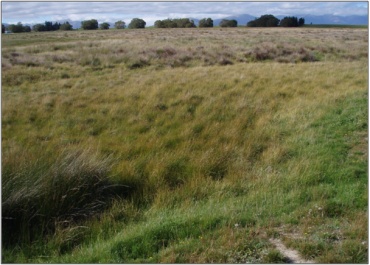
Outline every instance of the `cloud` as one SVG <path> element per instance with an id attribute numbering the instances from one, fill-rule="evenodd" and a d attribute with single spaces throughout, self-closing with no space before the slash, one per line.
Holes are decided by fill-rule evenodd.
<path id="1" fill-rule="evenodd" d="M 186 2 L 181 2 L 2 2 L 2 14 L 3 22 L 12 23 L 20 22 L 25 23 L 38 23 L 47 20 L 55 21 L 56 20 L 67 19 L 76 20 L 95 19 L 105 21 L 111 21 L 117 19 L 127 20 L 136 17 L 140 17 L 147 21 L 147 25 L 153 24 L 155 20 L 168 18 L 183 17 L 201 18 L 208 17 L 215 19 L 233 15 L 248 14 L 258 17 L 264 14 L 283 15 L 299 15 L 310 14 L 321 15 L 325 14 L 342 15 L 366 15 L 368 12 L 368 2 Z"/>

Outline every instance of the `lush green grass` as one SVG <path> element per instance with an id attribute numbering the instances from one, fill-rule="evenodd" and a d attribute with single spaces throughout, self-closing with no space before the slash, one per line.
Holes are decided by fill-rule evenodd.
<path id="1" fill-rule="evenodd" d="M 19 39 L 19 47 L 3 47 L 2 104 L 2 186 L 3 228 L 12 226 L 13 235 L 3 233 L 2 261 L 6 262 L 97 263 L 160 263 L 226 263 L 249 262 L 277 263 L 287 261 L 268 240 L 277 236 L 287 245 L 298 250 L 305 258 L 321 262 L 367 262 L 367 81 L 367 31 L 306 29 L 250 30 L 234 29 L 146 31 L 72 32 L 63 43 L 22 45 Z M 293 43 L 303 34 L 314 36 L 321 43 Z M 304 60 L 302 56 L 309 48 L 312 54 L 320 54 L 314 61 Z M 193 49 L 194 45 L 203 46 L 203 57 Z M 138 44 L 152 36 L 151 45 Z M 61 32 L 44 36 L 57 39 Z M 88 38 L 77 45 L 75 39 L 83 37 Z M 266 43 L 257 49 L 258 38 Z M 99 34 L 104 34 L 104 41 L 96 40 Z M 164 38 L 174 40 L 163 45 Z M 39 37 L 30 35 L 36 44 Z"/>

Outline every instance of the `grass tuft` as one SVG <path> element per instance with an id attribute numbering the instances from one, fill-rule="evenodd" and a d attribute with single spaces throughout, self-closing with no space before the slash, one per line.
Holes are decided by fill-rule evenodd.
<path id="1" fill-rule="evenodd" d="M 53 162 L 42 156 L 35 161 L 25 161 L 20 164 L 12 164 L 12 162 L 19 153 L 13 153 L 9 158 L 8 154 L 4 154 L 3 163 L 3 183 L 4 190 L 2 200 L 2 210 L 3 220 L 2 225 L 4 229 L 3 240 L 8 243 L 31 242 L 35 240 L 39 240 L 41 235 L 53 233 L 56 223 L 63 223 L 67 225 L 97 214 L 107 207 L 107 198 L 112 195 L 114 186 L 109 180 L 108 175 L 110 168 L 109 158 L 102 158 L 91 150 L 66 150 Z"/>

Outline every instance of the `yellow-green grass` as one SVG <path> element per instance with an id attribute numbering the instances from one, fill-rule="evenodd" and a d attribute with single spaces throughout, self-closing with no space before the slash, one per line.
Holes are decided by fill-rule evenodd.
<path id="1" fill-rule="evenodd" d="M 266 61 L 273 61 L 284 62 L 350 60 L 367 59 L 368 42 L 366 29 L 321 29 L 315 28 L 279 29 L 231 28 L 233 29 L 213 28 L 211 29 L 162 29 L 138 30 L 87 31 L 16 34 L 3 36 L 2 64 L 3 68 L 16 65 L 37 66 L 47 66 L 49 70 L 62 69 L 67 70 L 71 67 L 79 67 L 72 73 L 64 73 L 73 76 L 80 73 L 79 66 L 89 66 L 94 69 L 112 68 L 117 65 L 124 65 L 129 68 L 136 68 L 145 67 L 160 68 L 166 66 L 172 67 L 202 65 L 229 64 L 241 62 Z"/>
<path id="2" fill-rule="evenodd" d="M 209 263 L 214 262 L 285 262 L 267 239 L 278 236 L 289 246 L 298 250 L 305 258 L 321 262 L 366 262 L 367 258 L 367 51 L 356 50 L 338 41 L 345 56 L 339 56 L 328 50 L 327 60 L 318 59 L 313 62 L 281 63 L 273 57 L 264 62 L 237 62 L 239 43 L 232 47 L 231 38 L 238 39 L 241 31 L 252 34 L 254 43 L 258 41 L 257 33 L 273 36 L 303 34 L 305 30 L 315 32 L 314 37 L 324 33 L 319 29 L 250 31 L 214 29 L 205 31 L 182 30 L 183 34 L 195 35 L 186 44 L 175 46 L 175 53 L 164 59 L 150 59 L 148 65 L 136 67 L 123 61 L 114 61 L 96 52 L 94 42 L 99 46 L 104 42 L 93 39 L 103 32 L 83 33 L 89 40 L 81 41 L 82 47 L 71 45 L 58 55 L 68 57 L 67 50 L 87 52 L 72 56 L 65 62 L 47 61 L 52 51 L 43 52 L 42 44 L 3 48 L 3 59 L 6 51 L 18 54 L 15 58 L 31 58 L 37 65 L 4 60 L 2 76 L 2 157 L 3 217 L 9 218 L 4 225 L 19 225 L 19 231 L 28 232 L 27 237 L 21 235 L 16 244 L 3 237 L 3 262 L 70 262 L 74 263 L 153 262 Z M 191 57 L 189 65 L 167 65 L 180 50 L 186 50 L 203 41 L 204 33 L 219 41 L 216 46 L 224 40 L 229 42 L 232 64 L 214 63 L 205 67 L 204 61 Z M 158 36 L 174 39 L 178 31 L 132 31 L 110 32 L 105 41 L 117 39 L 125 34 L 136 34 L 126 49 L 158 49 Z M 363 47 L 367 32 L 359 30 L 350 31 L 333 29 L 329 43 L 322 39 L 321 48 L 345 37 L 351 39 L 355 47 Z M 155 40 L 139 48 L 133 44 L 154 32 Z M 80 57 L 92 55 L 100 60 L 81 65 Z M 66 34 L 66 43 L 73 43 L 81 32 Z M 62 201 L 67 199 L 76 203 L 75 208 L 66 208 Z M 41 221 L 41 228 L 32 222 L 34 230 L 26 226 L 31 219 Z M 4 216 L 4 208 L 9 210 L 14 216 Z M 97 196 L 89 204 L 83 199 Z M 41 52 L 31 53 L 37 45 Z M 61 33 L 43 35 L 51 38 Z M 215 48 L 209 51 L 216 58 Z M 54 46 L 61 45 L 57 37 Z M 12 221 L 15 216 L 23 221 Z"/>

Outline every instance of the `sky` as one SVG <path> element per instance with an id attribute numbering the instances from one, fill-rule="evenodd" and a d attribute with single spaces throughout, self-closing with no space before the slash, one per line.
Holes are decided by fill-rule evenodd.
<path id="1" fill-rule="evenodd" d="M 78 21 L 92 19 L 97 19 L 99 23 L 106 22 L 114 22 L 119 20 L 123 20 L 128 24 L 132 18 L 140 18 L 145 20 L 148 26 L 153 25 L 156 20 L 170 18 L 210 18 L 214 19 L 243 14 L 248 14 L 258 17 L 265 14 L 295 16 L 312 14 L 317 15 L 331 14 L 332 15 L 368 15 L 368 2 L 305 2 L 301 1 L 293 2 L 256 2 L 237 2 L 233 1 L 223 2 L 187 2 L 183 1 L 175 2 L 129 2 L 125 1 L 117 2 L 99 2 L 83 1 L 75 2 L 53 1 L 33 2 L 2 1 L 1 5 L 2 22 L 12 24 L 20 22 L 26 24 L 44 23 L 46 21 L 52 21 L 67 20 Z"/>

